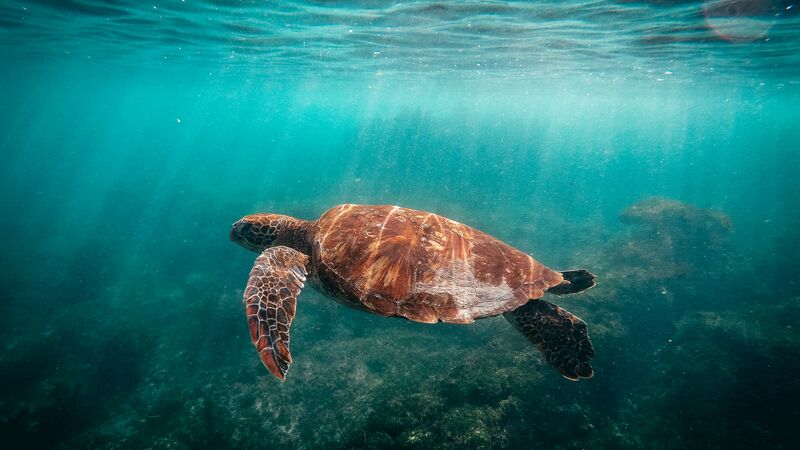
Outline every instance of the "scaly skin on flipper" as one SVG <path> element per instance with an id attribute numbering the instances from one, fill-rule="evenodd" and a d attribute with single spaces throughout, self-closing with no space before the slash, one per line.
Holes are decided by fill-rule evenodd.
<path id="1" fill-rule="evenodd" d="M 594 354 L 594 350 L 588 335 L 588 328 L 584 321 L 561 308 L 543 300 L 533 300 L 522 307 L 504 314 L 504 317 L 532 342 L 536 345 L 544 355 L 547 361 L 565 377 L 576 382 L 582 378 L 590 378 L 594 375 L 590 362 Z"/>
<path id="2" fill-rule="evenodd" d="M 305 265 L 309 258 L 305 255 L 287 247 L 280 246 L 266 249 L 257 259 L 251 271 L 243 300 L 245 304 L 251 339 L 256 348 L 263 363 L 270 372 L 279 379 L 284 380 L 292 360 L 289 348 L 290 339 L 289 330 L 296 311 L 296 300 L 306 280 L 306 272 Z"/>
<path id="3" fill-rule="evenodd" d="M 547 290 L 548 293 L 559 295 L 567 295 L 582 292 L 595 286 L 595 275 L 584 269 L 578 269 L 580 270 L 563 271 L 562 273 L 564 280 L 562 283 Z"/>

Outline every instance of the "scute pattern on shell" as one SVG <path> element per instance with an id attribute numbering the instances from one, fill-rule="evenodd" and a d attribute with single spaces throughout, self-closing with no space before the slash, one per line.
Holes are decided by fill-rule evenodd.
<path id="1" fill-rule="evenodd" d="M 305 267 L 308 260 L 307 256 L 288 247 L 279 246 L 267 249 L 258 257 L 250 273 L 243 300 L 245 304 L 251 339 L 256 348 L 263 363 L 272 374 L 283 380 L 292 361 L 289 346 L 290 340 L 289 331 L 291 323 L 295 315 L 297 297 L 304 285 L 307 273 Z"/>
<path id="2" fill-rule="evenodd" d="M 317 275 L 330 291 L 337 292 L 346 304 L 386 316 L 402 316 L 414 321 L 433 322 L 469 323 L 478 318 L 497 315 L 525 304 L 528 300 L 542 297 L 545 290 L 560 283 L 563 279 L 561 274 L 547 268 L 526 254 L 482 232 L 460 223 L 432 213 L 394 206 L 374 206 L 345 204 L 331 209 L 319 219 L 312 255 Z"/>

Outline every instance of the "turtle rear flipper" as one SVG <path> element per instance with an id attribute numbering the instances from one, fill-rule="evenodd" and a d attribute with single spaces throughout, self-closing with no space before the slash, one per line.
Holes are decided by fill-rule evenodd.
<path id="1" fill-rule="evenodd" d="M 565 281 L 547 290 L 548 293 L 559 295 L 578 293 L 595 286 L 595 275 L 584 269 L 565 271 L 561 272 Z"/>
<path id="2" fill-rule="evenodd" d="M 563 309 L 544 300 L 532 300 L 516 310 L 505 313 L 504 317 L 531 341 L 535 344 L 544 355 L 546 360 L 566 378 L 576 381 L 582 378 L 590 378 L 594 375 L 590 360 L 594 354 L 593 347 L 589 339 L 587 326 L 585 322 Z"/>
<path id="3" fill-rule="evenodd" d="M 279 246 L 266 249 L 256 260 L 249 277 L 243 300 L 245 304 L 251 339 L 257 350 L 263 364 L 277 378 L 284 380 L 292 360 L 289 348 L 289 329 L 295 314 L 297 297 L 302 289 L 307 273 L 305 267 L 308 257 L 302 253 L 287 247 Z"/>

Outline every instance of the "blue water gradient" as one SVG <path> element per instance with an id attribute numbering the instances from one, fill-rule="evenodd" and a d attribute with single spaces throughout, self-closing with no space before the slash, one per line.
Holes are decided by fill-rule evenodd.
<path id="1" fill-rule="evenodd" d="M 800 342 L 797 276 L 800 220 L 800 134 L 800 18 L 792 1 L 341 2 L 8 0 L 0 4 L 0 237 L 0 440 L 5 448 L 793 448 L 798 418 Z M 241 296 L 254 255 L 228 241 L 229 228 L 241 215 L 273 211 L 310 219 L 343 202 L 402 205 L 437 212 L 490 233 L 557 269 L 587 268 L 597 275 L 597 286 L 584 294 L 549 298 L 587 321 L 596 351 L 594 379 L 573 383 L 557 375 L 531 344 L 499 317 L 468 325 L 422 324 L 349 310 L 309 288 L 303 290 L 292 329 L 293 364 L 283 384 L 268 375 L 250 344 Z"/>

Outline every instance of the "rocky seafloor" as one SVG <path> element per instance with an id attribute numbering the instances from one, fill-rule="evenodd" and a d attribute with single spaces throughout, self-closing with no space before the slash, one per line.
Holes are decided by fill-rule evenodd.
<path id="1" fill-rule="evenodd" d="M 33 273 L 25 281 L 3 276 L 3 292 L 11 292 L 2 322 L 3 351 L 0 360 L 0 432 L 4 448 L 91 447 L 114 448 L 747 448 L 792 448 L 799 413 L 800 295 L 794 273 L 798 267 L 797 232 L 791 221 L 769 246 L 754 251 L 730 243 L 736 225 L 722 212 L 703 209 L 669 199 L 647 198 L 620 212 L 620 229 L 608 230 L 564 223 L 564 231 L 583 227 L 563 260 L 579 261 L 598 276 L 598 286 L 584 294 L 551 299 L 587 321 L 596 350 L 594 379 L 575 383 L 565 380 L 544 362 L 537 350 L 500 317 L 479 321 L 470 326 L 418 324 L 349 310 L 308 289 L 301 295 L 292 332 L 293 365 L 284 384 L 277 381 L 263 368 L 251 346 L 240 301 L 245 273 L 213 256 L 221 244 L 193 250 L 194 260 L 186 262 L 187 248 L 165 248 L 156 256 L 131 249 L 113 258 L 100 258 L 106 248 L 118 248 L 115 234 L 100 235 L 77 253 L 65 273 Z"/>

